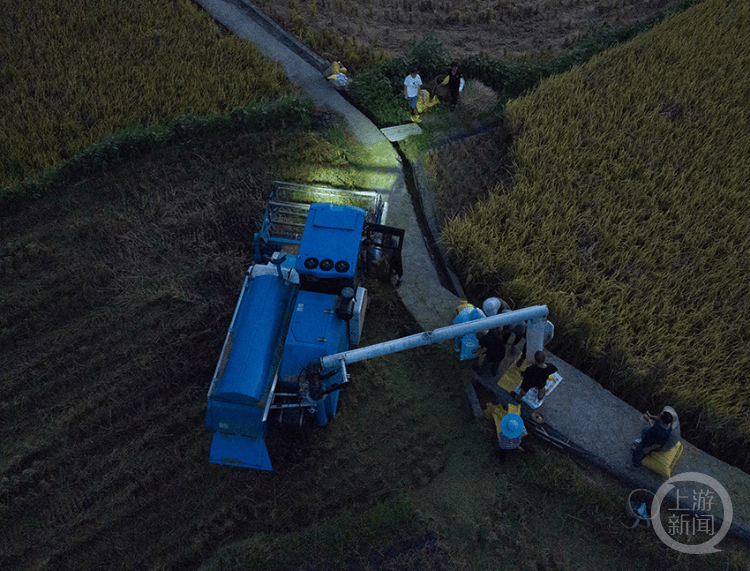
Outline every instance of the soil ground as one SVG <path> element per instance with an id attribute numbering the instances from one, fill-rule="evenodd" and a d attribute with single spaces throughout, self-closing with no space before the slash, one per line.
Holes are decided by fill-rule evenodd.
<path id="1" fill-rule="evenodd" d="M 651 534 L 629 535 L 628 549 L 623 549 L 623 488 L 591 467 L 581 467 L 544 445 L 511 463 L 497 465 L 493 455 L 494 431 L 488 422 L 470 415 L 463 391 L 470 377 L 448 345 L 429 347 L 356 364 L 336 422 L 303 438 L 272 430 L 267 440 L 276 471 L 269 473 L 208 464 L 210 435 L 203 430 L 206 392 L 253 248 L 247 237 L 257 231 L 269 181 L 284 175 L 284 164 L 304 163 L 298 133 L 226 134 L 208 142 L 175 146 L 1 210 L 0 284 L 4 313 L 0 314 L 0 409 L 4 421 L 0 429 L 0 521 L 9 522 L 0 538 L 1 569 L 259 569 L 490 569 L 496 560 L 513 569 L 644 569 L 645 561 L 675 569 L 675 557 Z M 365 345 L 415 332 L 416 328 L 393 290 L 372 283 Z M 734 541 L 725 561 L 692 560 L 682 569 L 740 569 L 746 554 Z M 314 155 L 331 162 L 322 150 Z"/>
<path id="2" fill-rule="evenodd" d="M 311 31 L 325 29 L 334 30 L 341 38 L 354 39 L 360 45 L 381 48 L 395 55 L 406 52 L 411 42 L 429 32 L 435 32 L 450 50 L 452 57 L 459 58 L 468 54 L 485 52 L 495 57 L 553 54 L 562 50 L 591 28 L 606 25 L 615 26 L 638 22 L 670 4 L 670 0 L 360 0 L 256 0 L 255 4 L 284 28 L 291 31 L 307 28 Z M 319 54 L 326 58 L 337 54 Z"/>

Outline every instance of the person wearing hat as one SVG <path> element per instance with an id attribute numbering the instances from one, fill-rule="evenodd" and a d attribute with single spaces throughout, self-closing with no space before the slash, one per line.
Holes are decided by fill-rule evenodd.
<path id="1" fill-rule="evenodd" d="M 632 467 L 640 467 L 645 456 L 651 453 L 672 448 L 680 439 L 679 421 L 675 409 L 669 406 L 665 406 L 659 415 L 644 414 L 643 419 L 649 425 L 642 429 L 641 438 L 636 440 L 633 444 L 632 453 Z"/>
<path id="2" fill-rule="evenodd" d="M 409 101 L 412 115 L 417 113 L 416 109 L 418 96 L 421 90 L 422 82 L 421 78 L 416 67 L 411 69 L 410 74 L 404 79 L 404 96 Z"/>
<path id="3" fill-rule="evenodd" d="M 495 297 L 490 297 L 485 300 L 482 306 L 484 313 L 488 316 L 492 316 L 496 315 L 500 312 L 510 311 L 510 307 L 507 302 L 499 298 Z"/>
<path id="4" fill-rule="evenodd" d="M 512 324 L 503 328 L 503 343 L 511 346 L 511 355 L 515 355 L 518 351 L 518 346 L 523 339 L 525 334 L 525 322 L 521 322 Z M 496 297 L 486 299 L 483 305 L 483 309 L 486 315 L 489 316 L 512 311 L 508 303 L 501 299 Z M 505 355 L 504 349 L 501 361 Z"/>
<path id="5" fill-rule="evenodd" d="M 508 413 L 501 419 L 500 426 L 500 431 L 498 435 L 498 459 L 504 459 L 508 452 L 519 448 L 523 437 L 528 434 L 525 428 L 523 420 L 517 413 Z"/>

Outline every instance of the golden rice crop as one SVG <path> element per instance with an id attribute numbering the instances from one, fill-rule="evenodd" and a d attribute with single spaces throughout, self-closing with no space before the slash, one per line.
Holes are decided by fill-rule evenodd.
<path id="1" fill-rule="evenodd" d="M 627 44 L 600 55 L 582 67 L 544 81 L 532 94 L 507 104 L 507 115 L 517 136 L 515 185 L 511 191 L 494 193 L 464 216 L 449 223 L 443 237 L 473 282 L 494 283 L 506 295 L 523 304 L 547 303 L 563 335 L 583 335 L 587 350 L 594 356 L 615 351 L 625 356 L 637 376 L 653 378 L 652 393 L 687 406 L 704 406 L 710 417 L 724 419 L 750 437 L 750 402 L 746 377 L 750 368 L 748 312 L 750 305 L 750 216 L 747 210 L 747 182 L 750 178 L 750 43 L 750 3 L 743 1 L 707 0 Z"/>
<path id="2" fill-rule="evenodd" d="M 222 35 L 210 17 L 186 0 L 132 0 L 124 3 L 101 0 L 76 0 L 21 2 L 0 0 L 0 121 L 0 185 L 45 170 L 99 138 L 128 125 L 153 122 L 191 112 L 198 115 L 222 111 L 255 102 L 262 97 L 278 97 L 292 90 L 279 65 L 261 55 L 253 43 L 233 35 Z"/>

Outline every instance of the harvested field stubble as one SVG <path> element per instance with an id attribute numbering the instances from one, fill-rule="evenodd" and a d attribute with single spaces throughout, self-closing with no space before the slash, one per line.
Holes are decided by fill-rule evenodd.
<path id="1" fill-rule="evenodd" d="M 453 57 L 459 58 L 468 54 L 488 53 L 495 57 L 514 57 L 545 53 L 557 53 L 591 28 L 604 25 L 615 26 L 635 22 L 665 7 L 672 0 L 390 0 L 366 0 L 362 2 L 347 0 L 256 0 L 256 4 L 286 29 L 316 49 L 324 58 L 345 59 L 359 71 L 362 63 L 370 62 L 386 53 L 398 54 L 407 52 L 411 42 L 429 32 L 437 33 L 449 48 Z"/>
<path id="2" fill-rule="evenodd" d="M 566 74 L 549 79 L 527 97 L 508 103 L 507 114 L 517 139 L 515 187 L 508 193 L 495 193 L 446 228 L 445 237 L 470 282 L 485 288 L 497 287 L 518 304 L 547 303 L 560 330 L 558 348 L 563 356 L 588 365 L 605 385 L 643 411 L 671 402 L 687 410 L 686 435 L 714 454 L 746 469 L 750 468 L 750 402 L 747 398 L 750 357 L 746 351 L 750 336 L 744 317 L 748 309 L 747 277 L 750 273 L 750 220 L 746 207 L 746 184 L 750 177 L 750 113 L 746 71 L 750 65 L 750 4 L 707 0 L 624 46 L 617 48 Z"/>
<path id="3" fill-rule="evenodd" d="M 299 131 L 216 135 L 209 143 L 178 145 L 45 193 L 40 199 L 26 195 L 2 210 L 0 252 L 0 410 L 1 422 L 0 489 L 0 569 L 192 568 L 237 526 L 248 530 L 273 507 L 236 501 L 247 493 L 247 480 L 240 477 L 229 483 L 206 462 L 210 436 L 203 431 L 206 393 L 241 284 L 253 254 L 252 235 L 258 229 L 272 179 L 277 179 L 280 159 L 302 163 L 296 143 Z M 263 483 L 265 477 L 249 470 L 239 472 Z"/>

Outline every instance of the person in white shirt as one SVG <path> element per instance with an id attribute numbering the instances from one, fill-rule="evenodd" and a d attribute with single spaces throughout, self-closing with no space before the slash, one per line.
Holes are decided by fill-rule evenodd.
<path id="1" fill-rule="evenodd" d="M 421 89 L 422 81 L 420 76 L 419 76 L 417 68 L 412 68 L 410 74 L 404 79 L 404 96 L 410 103 L 412 115 L 416 114 L 417 99 Z"/>

